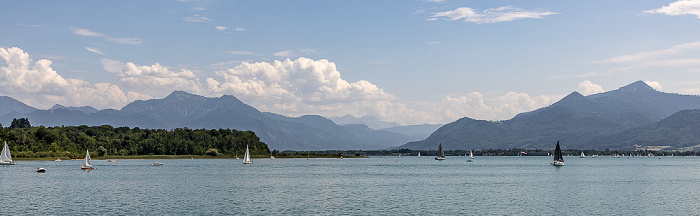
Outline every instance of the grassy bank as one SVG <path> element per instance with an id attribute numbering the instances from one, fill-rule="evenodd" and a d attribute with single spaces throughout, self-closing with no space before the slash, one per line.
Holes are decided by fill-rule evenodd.
<path id="1" fill-rule="evenodd" d="M 133 155 L 131 156 L 98 156 L 92 157 L 92 160 L 127 159 L 235 159 L 235 157 L 223 156 L 194 155 Z M 53 157 L 31 158 L 20 158 L 14 157 L 13 159 L 16 161 L 20 161 L 53 160 L 57 159 L 66 160 L 83 160 L 81 159 L 72 159 L 68 157 Z M 277 159 L 304 158 L 308 156 L 296 155 L 292 155 L 290 156 L 276 156 Z M 259 155 L 253 155 L 251 159 L 269 159 L 271 156 Z M 308 157 L 309 158 L 338 158 L 338 156 L 315 156 L 313 155 Z M 359 156 L 343 156 L 343 158 L 363 158 L 365 157 Z"/>

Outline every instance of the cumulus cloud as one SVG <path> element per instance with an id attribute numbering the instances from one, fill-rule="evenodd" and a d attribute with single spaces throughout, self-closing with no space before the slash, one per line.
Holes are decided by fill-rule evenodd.
<path id="1" fill-rule="evenodd" d="M 104 53 L 99 50 L 95 48 L 88 47 L 84 47 L 89 51 L 97 54 L 104 55 L 105 55 Z"/>
<path id="2" fill-rule="evenodd" d="M 106 71 L 114 73 L 121 77 L 120 82 L 123 86 L 138 92 L 144 92 L 150 95 L 167 93 L 178 90 L 181 90 L 197 94 L 201 94 L 202 86 L 199 80 L 192 71 L 184 69 L 177 71 L 173 71 L 167 67 L 163 66 L 158 63 L 151 65 L 137 65 L 131 62 L 123 63 L 115 60 L 103 59 L 102 61 L 103 67 Z"/>
<path id="3" fill-rule="evenodd" d="M 207 90 L 215 95 L 228 94 L 234 95 L 262 110 L 292 115 L 297 114 L 336 114 L 341 111 L 347 111 L 369 113 L 380 113 L 370 108 L 377 102 L 384 101 L 391 102 L 396 98 L 370 82 L 363 80 L 355 82 L 349 82 L 343 79 L 335 64 L 324 59 L 315 61 L 307 58 L 299 58 L 295 60 L 287 59 L 283 61 L 249 63 L 245 61 L 232 69 L 216 71 L 216 74 L 224 80 L 217 80 L 209 77 L 206 81 Z"/>
<path id="4" fill-rule="evenodd" d="M 507 120 L 522 112 L 531 111 L 549 105 L 554 102 L 556 98 L 549 97 L 542 95 L 533 97 L 526 93 L 508 92 L 505 95 L 494 98 L 485 98 L 483 94 L 479 92 L 473 92 L 465 96 L 455 96 L 457 97 L 448 96 L 444 97 L 439 107 L 435 111 L 443 114 L 442 118 L 438 122 L 448 122 L 456 120 L 463 117 L 468 117 L 485 120 Z"/>
<path id="5" fill-rule="evenodd" d="M 486 9 L 482 11 L 478 11 L 468 7 L 460 7 L 454 10 L 434 13 L 432 15 L 428 20 L 433 21 L 440 19 L 449 20 L 451 21 L 460 20 L 467 22 L 483 24 L 490 23 L 507 22 L 521 19 L 532 18 L 542 18 L 549 15 L 558 14 L 557 13 L 544 10 L 536 11 L 530 11 L 513 6 L 505 6 L 503 7 Z"/>
<path id="6" fill-rule="evenodd" d="M 590 81 L 586 80 L 579 83 L 577 91 L 583 95 L 590 95 L 599 93 L 604 92 L 603 88 L 599 85 L 593 83 Z"/>
<path id="7" fill-rule="evenodd" d="M 688 15 L 692 15 L 696 16 L 700 18 L 700 0 L 681 0 L 679 1 L 673 2 L 666 6 L 660 8 L 648 10 L 644 11 L 644 13 L 655 14 L 663 14 L 673 16 Z"/>
<path id="8" fill-rule="evenodd" d="M 143 43 L 143 40 L 139 38 L 117 38 L 113 37 L 87 29 L 72 27 L 71 26 L 71 31 L 76 35 L 84 36 L 89 37 L 96 37 L 103 38 L 104 40 L 112 42 L 121 44 L 134 45 L 139 45 Z"/>
<path id="9" fill-rule="evenodd" d="M 87 105 L 96 106 L 97 108 L 120 107 L 124 105 L 128 102 L 128 98 L 124 92 L 117 86 L 107 83 L 100 83 L 94 84 L 84 81 L 76 79 L 67 79 L 63 77 L 51 68 L 52 61 L 45 59 L 34 61 L 29 58 L 29 54 L 17 47 L 13 47 L 8 49 L 0 48 L 0 57 L 5 61 L 6 65 L 0 68 L 0 91 L 9 96 L 21 100 L 29 105 L 41 108 L 47 108 L 55 104 L 62 104 L 72 106 L 83 106 Z"/>
<path id="10" fill-rule="evenodd" d="M 644 81 L 645 83 L 654 89 L 658 91 L 661 91 L 662 89 L 662 87 L 660 83 L 656 81 Z"/>
<path id="11" fill-rule="evenodd" d="M 215 29 L 219 31 L 224 31 L 228 29 L 228 27 L 224 26 L 215 26 Z"/>
<path id="12" fill-rule="evenodd" d="M 236 27 L 235 26 L 234 31 L 241 32 L 247 30 L 245 28 L 241 27 Z"/>

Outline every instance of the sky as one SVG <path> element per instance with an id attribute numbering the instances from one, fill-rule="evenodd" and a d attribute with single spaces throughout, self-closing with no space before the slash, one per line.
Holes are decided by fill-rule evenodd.
<path id="1" fill-rule="evenodd" d="M 517 114 L 550 105 L 574 91 L 587 95 L 613 90 L 640 80 L 663 92 L 700 95 L 700 1 L 618 0 L 571 1 L 566 0 L 511 1 L 493 0 L 452 1 L 448 0 L 425 0 L 247 1 L 184 0 L 180 1 L 2 1 L 0 8 L 0 95 L 10 96 L 31 106 L 47 110 L 55 104 L 119 109 L 132 101 L 163 98 L 176 90 L 209 97 L 231 95 L 260 110 L 294 117 L 309 114 L 327 116 L 370 116 L 404 125 L 431 123 L 448 123 L 463 117 L 487 120 L 508 120 Z"/>

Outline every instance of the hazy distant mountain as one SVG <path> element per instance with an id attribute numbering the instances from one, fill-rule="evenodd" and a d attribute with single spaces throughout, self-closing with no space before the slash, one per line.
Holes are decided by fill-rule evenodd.
<path id="1" fill-rule="evenodd" d="M 479 149 L 492 148 L 496 149 L 519 148 L 531 148 L 550 149 L 557 140 L 561 141 L 564 148 L 600 148 L 596 143 L 588 142 L 599 137 L 612 135 L 633 128 L 651 124 L 679 111 L 700 108 L 700 97 L 659 92 L 650 87 L 643 82 L 639 81 L 613 91 L 587 96 L 574 92 L 552 105 L 530 112 L 520 114 L 509 120 L 492 122 L 464 118 L 440 128 L 423 141 L 407 143 L 399 148 L 420 149 L 436 149 L 437 144 L 442 143 L 444 149 Z"/>
<path id="2" fill-rule="evenodd" d="M 700 109 L 694 110 L 686 110 L 678 112 L 653 124 L 631 129 L 609 136 L 597 138 L 591 141 L 589 145 L 596 145 L 601 148 L 622 149 L 635 149 L 634 145 L 643 146 L 669 146 L 673 149 L 700 145 Z"/>
<path id="3" fill-rule="evenodd" d="M 366 125 L 370 128 L 377 130 L 382 129 L 393 127 L 402 126 L 395 122 L 388 122 L 382 121 L 376 118 L 377 117 L 367 116 L 360 117 L 358 118 L 350 115 L 346 115 L 341 117 L 329 117 L 330 120 L 334 121 L 337 125 L 358 124 L 362 124 Z"/>
<path id="4" fill-rule="evenodd" d="M 66 107 L 58 105 L 48 110 L 24 109 L 30 112 L 19 113 L 18 108 L 0 117 L 0 121 L 9 123 L 13 118 L 27 117 L 33 125 L 57 126 L 66 125 L 104 125 L 170 129 L 186 127 L 193 128 L 206 128 L 210 129 L 225 128 L 254 131 L 261 140 L 269 145 L 269 149 L 288 150 L 382 149 L 410 141 L 407 135 L 390 132 L 361 129 L 354 127 L 342 127 L 323 117 L 310 115 L 293 118 L 271 113 L 263 113 L 232 96 L 224 96 L 217 98 L 208 98 L 176 90 L 165 98 L 131 102 L 120 110 L 108 110 L 96 111 L 88 107 Z"/>
<path id="5" fill-rule="evenodd" d="M 95 113 L 100 111 L 90 106 L 74 107 L 66 107 L 62 105 L 57 104 L 50 108 L 50 110 L 59 109 L 75 110 L 80 111 L 87 114 Z"/>
<path id="6" fill-rule="evenodd" d="M 17 113 L 29 113 L 34 111 L 38 109 L 29 106 L 21 102 L 10 97 L 4 96 L 0 96 L 0 116 L 3 115 L 14 112 Z"/>
<path id="7" fill-rule="evenodd" d="M 423 140 L 430 136 L 434 132 L 443 125 L 439 124 L 424 124 L 420 125 L 399 126 L 393 127 L 381 129 L 381 130 L 398 133 L 408 135 L 411 141 L 416 141 Z"/>

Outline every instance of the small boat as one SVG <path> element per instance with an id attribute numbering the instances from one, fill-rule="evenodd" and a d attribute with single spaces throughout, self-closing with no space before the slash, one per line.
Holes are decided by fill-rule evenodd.
<path id="1" fill-rule="evenodd" d="M 116 162 L 116 160 L 112 159 L 111 159 L 106 162 Z"/>
<path id="2" fill-rule="evenodd" d="M 469 158 L 472 159 L 474 159 L 474 157 L 471 149 L 470 151 Z"/>
<path id="3" fill-rule="evenodd" d="M 81 169 L 86 170 L 90 170 L 94 169 L 94 168 L 91 163 L 91 160 L 88 149 L 87 151 L 86 149 L 86 156 L 83 161 L 81 167 Z"/>
<path id="4" fill-rule="evenodd" d="M 418 158 L 422 157 L 421 156 L 419 151 L 418 154 Z"/>
<path id="5" fill-rule="evenodd" d="M 237 155 L 236 153 L 235 159 L 238 159 L 236 160 L 240 159 Z"/>
<path id="6" fill-rule="evenodd" d="M 59 158 L 54 160 L 58 162 L 61 161 L 63 161 Z"/>
<path id="7" fill-rule="evenodd" d="M 564 161 L 559 143 L 559 141 L 557 141 L 557 143 L 554 154 L 554 161 L 550 163 L 552 164 L 550 165 L 557 166 L 564 166 Z"/>
<path id="8" fill-rule="evenodd" d="M 16 164 L 12 159 L 10 151 L 6 142 L 4 142 L 4 146 L 1 152 L 0 153 L 0 165 L 14 165 Z"/>
<path id="9" fill-rule="evenodd" d="M 445 155 L 443 150 L 441 144 L 439 144 L 438 153 L 438 154 L 435 158 L 435 160 L 445 160 Z"/>
<path id="10" fill-rule="evenodd" d="M 249 148 L 250 147 L 246 146 L 246 150 L 243 161 L 243 164 L 253 164 L 253 162 L 250 158 Z"/>
<path id="11" fill-rule="evenodd" d="M 592 155 L 592 158 L 597 158 L 599 156 L 597 155 Z"/>
<path id="12" fill-rule="evenodd" d="M 580 157 L 581 158 L 586 158 L 586 157 L 583 151 L 582 150 Z"/>
<path id="13" fill-rule="evenodd" d="M 165 164 L 158 162 L 153 162 L 155 163 L 151 164 L 151 166 L 161 166 Z"/>
<path id="14" fill-rule="evenodd" d="M 46 168 L 40 167 L 38 167 L 36 171 L 37 172 L 43 172 L 41 173 L 46 172 Z"/>
<path id="15" fill-rule="evenodd" d="M 276 159 L 272 154 L 270 158 L 271 159 Z"/>

